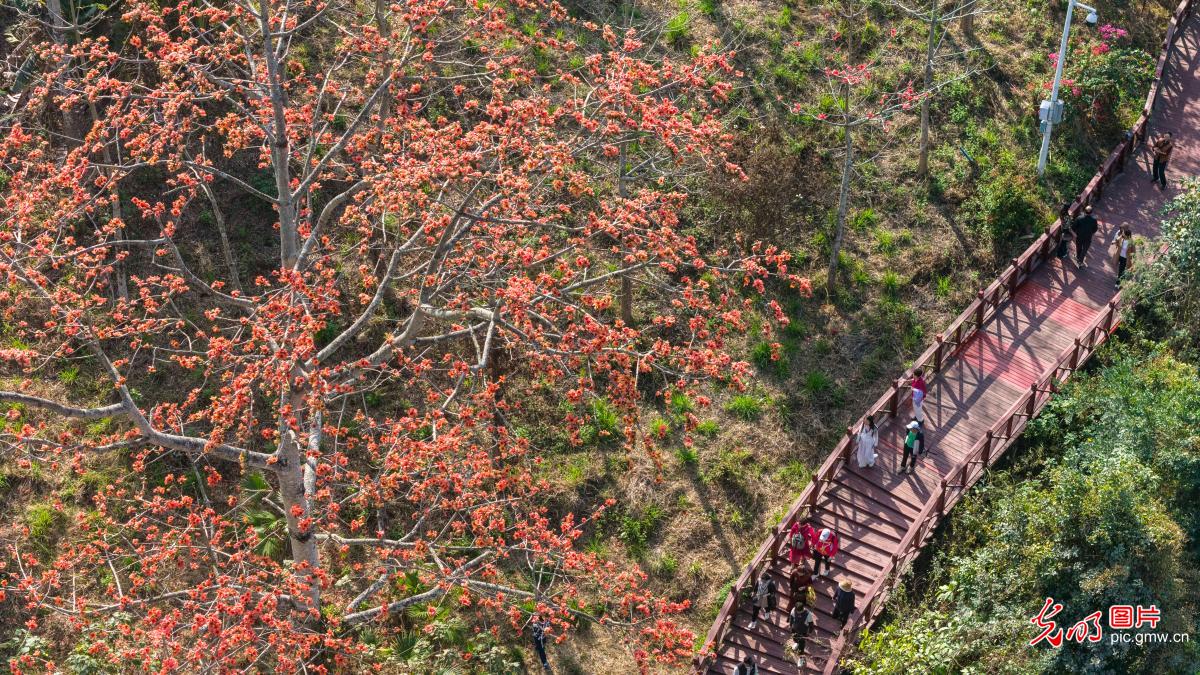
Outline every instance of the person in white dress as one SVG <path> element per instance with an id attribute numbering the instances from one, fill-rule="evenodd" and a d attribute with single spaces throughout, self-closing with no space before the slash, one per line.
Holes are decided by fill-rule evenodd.
<path id="1" fill-rule="evenodd" d="M 874 466 L 877 456 L 875 450 L 878 443 L 878 430 L 872 416 L 868 416 L 860 429 L 857 438 L 857 463 L 859 468 L 868 468 Z"/>

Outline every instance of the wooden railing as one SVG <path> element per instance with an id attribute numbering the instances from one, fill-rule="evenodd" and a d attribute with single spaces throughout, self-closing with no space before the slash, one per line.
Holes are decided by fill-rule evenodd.
<path id="1" fill-rule="evenodd" d="M 995 280 L 977 293 L 976 298 L 887 391 L 850 427 L 779 524 L 775 526 L 732 587 L 693 664 L 699 673 L 707 669 L 735 619 L 744 590 L 779 556 L 788 539 L 791 526 L 810 512 L 851 457 L 854 432 L 868 417 L 884 413 L 896 416 L 913 371 L 920 368 L 933 375 L 985 326 L 997 310 L 1036 269 L 1052 255 L 1064 235 L 1062 220 L 1056 221 Z M 932 497 L 909 529 L 890 563 L 870 590 L 866 604 L 855 611 L 833 644 L 825 673 L 833 673 L 844 644 L 860 627 L 868 625 L 878 616 L 894 581 L 913 559 L 940 520 L 991 463 L 999 457 L 1032 416 L 1046 403 L 1052 391 L 1082 364 L 1107 337 L 1118 321 L 1118 294 L 1105 311 L 1018 402 L 975 446 L 966 459 L 944 477 L 938 494 Z M 1191 15 L 1194 0 L 1181 0 L 1169 23 L 1153 78 L 1141 115 L 1121 143 L 1111 153 L 1068 210 L 1072 217 L 1101 198 L 1104 190 L 1148 136 L 1150 121 L 1161 100 L 1162 80 L 1181 27 Z"/>
<path id="2" fill-rule="evenodd" d="M 828 675 L 836 671 L 837 657 L 858 628 L 874 621 L 882 610 L 890 592 L 898 578 L 917 555 L 942 518 L 949 513 L 966 491 L 1003 453 L 1064 382 L 1083 364 L 1108 337 L 1119 323 L 1119 292 L 1108 306 L 1075 341 L 1074 345 L 1061 353 L 1053 366 L 1044 373 L 976 443 L 963 459 L 942 478 L 939 486 L 914 521 L 881 575 L 866 594 L 867 602 L 853 613 L 842 632 L 830 646 L 830 657 L 824 672 Z"/>

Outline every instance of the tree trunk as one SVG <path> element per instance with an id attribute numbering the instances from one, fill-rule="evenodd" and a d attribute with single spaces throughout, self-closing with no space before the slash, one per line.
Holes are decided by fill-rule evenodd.
<path id="1" fill-rule="evenodd" d="M 51 19 L 51 28 L 50 33 L 52 41 L 57 45 L 65 46 L 67 41 L 67 32 L 70 28 L 63 13 L 62 5 L 60 0 L 46 0 L 46 7 Z M 62 112 L 63 135 L 70 141 L 77 141 L 80 137 L 76 127 L 74 116 L 69 107 L 63 107 Z M 59 78 L 55 78 L 54 90 L 61 96 L 65 96 L 65 92 L 59 82 Z M 0 39 L 5 39 L 1 35 Z"/>
<path id="2" fill-rule="evenodd" d="M 299 247 L 298 218 L 296 199 L 291 190 L 289 126 L 285 109 L 287 97 L 284 85 L 284 74 L 277 50 L 276 26 L 266 4 L 258 17 L 263 38 L 263 56 L 267 72 L 268 93 L 272 112 L 271 134 L 269 138 L 271 159 L 277 191 L 279 226 L 281 268 L 287 270 L 294 268 L 298 260 Z"/>
<path id="3" fill-rule="evenodd" d="M 316 573 L 320 570 L 318 541 L 315 535 L 315 523 L 302 521 L 313 517 L 310 499 L 310 483 L 307 479 L 311 473 L 307 458 L 307 448 L 302 446 L 295 432 L 282 422 L 280 427 L 279 458 L 276 473 L 280 487 L 280 494 L 287 523 L 291 556 L 297 581 L 304 589 L 303 594 L 310 609 L 319 612 L 321 596 L 320 583 Z M 282 398 L 290 404 L 292 411 L 304 410 L 306 406 L 303 394 L 293 390 Z M 315 419 L 315 424 L 320 425 L 321 421 L 319 415 Z M 309 445 L 313 439 L 310 432 Z"/>
<path id="4" fill-rule="evenodd" d="M 633 302 L 633 285 L 628 273 L 621 275 L 620 315 L 622 322 L 627 326 L 633 326 L 632 306 Z M 625 172 L 627 158 L 626 153 L 626 147 L 624 143 L 620 144 L 618 176 L 617 184 L 619 196 L 624 200 L 627 196 Z"/>
<path id="5" fill-rule="evenodd" d="M 848 209 L 848 200 L 851 182 L 851 176 L 853 169 L 853 146 L 852 127 L 848 124 L 842 128 L 845 135 L 845 158 L 843 169 L 835 234 L 832 247 L 827 276 L 826 291 L 827 295 L 834 291 L 836 283 L 840 250 L 843 242 L 846 218 Z"/>
<path id="6" fill-rule="evenodd" d="M 125 246 L 115 246 L 112 254 L 117 258 L 114 262 L 114 272 L 116 279 L 117 296 L 122 300 L 128 300 L 128 280 L 121 254 L 125 250 Z M 110 219 L 118 222 L 123 223 L 123 216 L 119 190 L 115 183 L 110 198 Z M 100 125 L 99 113 L 94 102 L 89 102 L 89 111 L 93 129 Z M 108 144 L 102 142 L 102 157 L 105 164 L 111 166 L 115 163 Z M 123 225 L 116 230 L 115 236 L 119 240 L 124 240 L 127 236 Z M 108 168 L 101 171 L 107 178 L 111 179 L 112 175 Z M 114 136 L 113 143 L 118 142 Z"/>
<path id="7" fill-rule="evenodd" d="M 215 195 L 208 184 L 201 178 L 200 186 L 209 200 L 213 213 L 223 257 L 228 268 L 232 286 L 240 292 L 242 288 L 236 262 L 233 256 L 227 233 L 226 222 Z"/>
<path id="8" fill-rule="evenodd" d="M 391 36 L 391 26 L 387 16 L 391 5 L 385 0 L 375 0 L 375 22 L 380 38 L 385 42 L 389 41 Z M 389 91 L 381 97 L 379 115 L 381 127 L 385 124 L 391 113 L 392 104 Z M 391 76 L 392 71 L 391 62 L 389 57 L 383 73 L 384 80 Z"/>
<path id="9" fill-rule="evenodd" d="M 960 6 L 965 12 L 962 17 L 961 23 L 962 29 L 965 35 L 969 36 L 973 35 L 975 12 L 975 5 L 978 0 L 963 0 Z"/>
<path id="10" fill-rule="evenodd" d="M 932 0 L 931 8 L 925 65 L 920 118 L 920 143 L 918 171 L 918 177 L 923 178 L 928 175 L 929 133 L 931 98 L 930 94 L 933 78 L 933 61 L 939 24 L 938 15 L 938 0 Z"/>

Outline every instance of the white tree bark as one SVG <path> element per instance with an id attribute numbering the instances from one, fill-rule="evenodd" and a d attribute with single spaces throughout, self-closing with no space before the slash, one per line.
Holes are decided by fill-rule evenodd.
<path id="1" fill-rule="evenodd" d="M 831 250 L 827 277 L 826 290 L 827 294 L 832 293 L 836 285 L 839 257 L 844 237 L 845 224 L 848 210 L 848 203 L 853 167 L 854 155 L 852 125 L 847 125 L 842 128 L 845 136 L 845 156 L 843 167 L 835 234 Z M 849 94 L 847 91 L 847 103 Z"/>

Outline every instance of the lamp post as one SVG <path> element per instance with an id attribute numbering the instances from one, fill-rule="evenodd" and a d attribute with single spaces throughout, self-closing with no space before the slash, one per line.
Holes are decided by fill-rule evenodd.
<path id="1" fill-rule="evenodd" d="M 1058 96 L 1066 55 L 1074 8 L 1077 6 L 1090 12 L 1086 17 L 1087 24 L 1095 25 L 1098 20 L 1098 14 L 1095 8 L 1079 3 L 1074 0 L 1069 0 L 1050 98 L 1041 102 L 1039 114 L 1043 136 L 1038 162 L 1037 171 L 1039 176 L 1044 174 L 1047 161 L 1053 125 L 1062 122 L 1063 105 Z"/>

